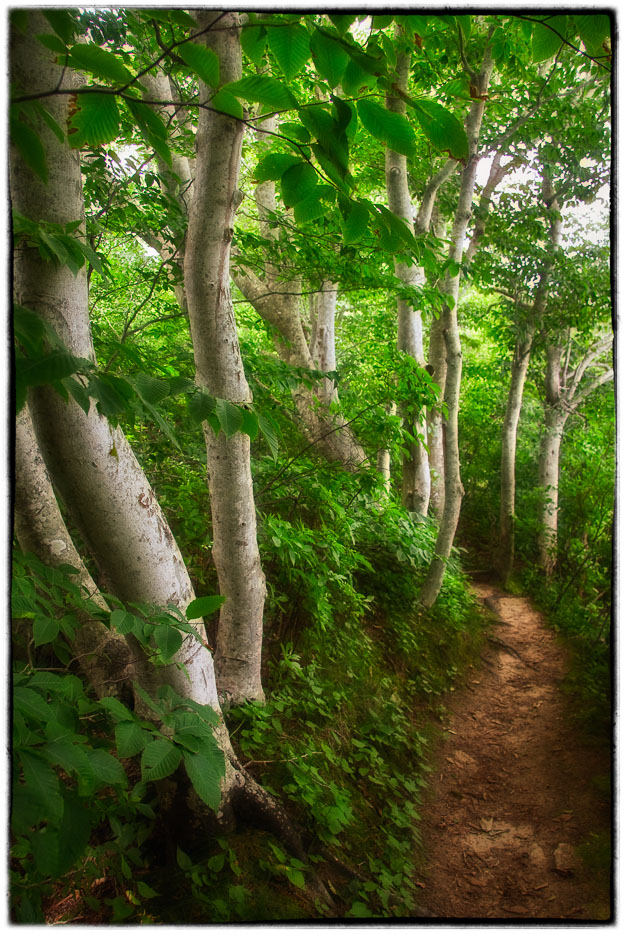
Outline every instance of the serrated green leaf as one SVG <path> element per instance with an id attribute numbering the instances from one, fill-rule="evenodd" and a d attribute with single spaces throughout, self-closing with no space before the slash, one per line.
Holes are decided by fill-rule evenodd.
<path id="1" fill-rule="evenodd" d="M 75 22 L 71 14 L 65 10 L 57 9 L 43 9 L 42 13 L 48 21 L 57 35 L 67 44 L 72 40 L 75 30 Z"/>
<path id="2" fill-rule="evenodd" d="M 237 119 L 243 119 L 244 115 L 243 107 L 237 97 L 222 88 L 210 99 L 210 108 Z"/>
<path id="3" fill-rule="evenodd" d="M 336 28 L 341 36 L 345 35 L 348 31 L 350 27 L 355 21 L 357 17 L 350 15 L 346 15 L 328 14 L 329 18 Z"/>
<path id="4" fill-rule="evenodd" d="M 63 801 L 60 791 L 60 782 L 56 773 L 50 765 L 37 755 L 25 749 L 19 749 L 18 754 L 19 760 L 22 766 L 26 787 L 36 800 L 43 804 L 50 818 L 54 821 L 60 820 L 63 812 Z"/>
<path id="5" fill-rule="evenodd" d="M 222 606 L 225 601 L 225 597 L 220 595 L 211 595 L 193 599 L 186 609 L 185 613 L 187 620 L 195 620 L 210 615 Z"/>
<path id="6" fill-rule="evenodd" d="M 344 94 L 354 96 L 367 90 L 375 86 L 377 78 L 368 71 L 364 70 L 354 59 L 350 59 L 345 71 L 341 84 Z"/>
<path id="7" fill-rule="evenodd" d="M 187 392 L 192 389 L 195 389 L 195 384 L 193 380 L 182 376 L 177 376 L 169 379 L 169 394 L 172 396 L 176 396 L 183 392 Z"/>
<path id="8" fill-rule="evenodd" d="M 588 14 L 573 15 L 573 19 L 582 41 L 589 54 L 598 54 L 602 51 L 602 42 L 611 35 L 611 27 L 609 15 L 593 13 Z"/>
<path id="9" fill-rule="evenodd" d="M 141 752 L 152 739 L 150 732 L 144 729 L 137 723 L 133 721 L 124 720 L 116 724 L 115 729 L 115 739 L 117 751 L 120 758 L 127 758 L 132 757 Z"/>
<path id="10" fill-rule="evenodd" d="M 13 694 L 13 698 L 15 706 L 26 717 L 39 723 L 49 721 L 53 715 L 53 711 L 40 694 L 29 688 L 20 686 L 15 688 Z"/>
<path id="11" fill-rule="evenodd" d="M 286 207 L 292 207 L 300 201 L 310 196 L 316 187 L 318 178 L 315 170 L 311 164 L 307 162 L 300 161 L 288 169 L 281 178 L 280 187 L 283 201 Z"/>
<path id="12" fill-rule="evenodd" d="M 133 632 L 137 627 L 141 627 L 143 624 L 142 620 L 125 610 L 117 609 L 111 612 L 110 621 L 111 627 L 115 629 L 119 634 L 124 635 Z"/>
<path id="13" fill-rule="evenodd" d="M 264 26 L 250 25 L 244 25 L 240 33 L 240 38 L 242 49 L 250 60 L 257 66 L 262 65 L 265 50 L 267 43 L 267 32 Z"/>
<path id="14" fill-rule="evenodd" d="M 183 637 L 180 631 L 173 626 L 165 625 L 156 626 L 154 630 L 154 638 L 157 646 L 166 660 L 171 659 L 179 650 L 183 641 Z"/>
<path id="15" fill-rule="evenodd" d="M 179 749 L 167 739 L 162 738 L 151 741 L 144 749 L 141 759 L 142 780 L 146 781 L 162 779 L 173 773 L 181 761 L 182 755 Z"/>
<path id="16" fill-rule="evenodd" d="M 242 424 L 242 415 L 240 407 L 235 405 L 227 400 L 217 398 L 216 403 L 215 410 L 219 423 L 225 434 L 227 439 L 231 438 L 239 431 Z"/>
<path id="17" fill-rule="evenodd" d="M 258 412 L 258 419 L 259 427 L 266 441 L 274 460 L 277 461 L 279 445 L 274 423 L 265 416 Z"/>
<path id="18" fill-rule="evenodd" d="M 218 57 L 213 50 L 209 49 L 204 45 L 192 42 L 189 42 L 177 47 L 177 53 L 193 70 L 205 84 L 212 88 L 218 88 L 220 77 L 220 67 Z"/>
<path id="19" fill-rule="evenodd" d="M 38 135 L 35 131 L 20 120 L 12 118 L 10 122 L 10 131 L 11 139 L 18 149 L 22 158 L 28 167 L 47 185 L 48 173 L 46 156 L 44 148 Z"/>
<path id="20" fill-rule="evenodd" d="M 76 865 L 83 855 L 88 844 L 91 833 L 90 811 L 72 797 L 65 797 L 63 817 L 59 831 L 59 838 L 62 844 L 59 848 L 58 875 L 63 875 Z"/>
<path id="21" fill-rule="evenodd" d="M 83 747 L 64 738 L 60 738 L 41 747 L 41 752 L 50 763 L 59 766 L 69 774 L 76 773 L 79 781 L 79 795 L 91 795 L 95 786 L 95 776 L 92 763 Z"/>
<path id="22" fill-rule="evenodd" d="M 254 180 L 259 183 L 270 180 L 275 180 L 280 179 L 287 170 L 300 162 L 298 157 L 290 154 L 282 153 L 269 153 L 259 162 L 254 171 Z"/>
<path id="23" fill-rule="evenodd" d="M 136 883 L 137 885 L 137 889 L 140 895 L 144 898 L 150 899 L 151 898 L 158 897 L 160 893 L 159 893 L 152 888 L 146 883 L 140 880 Z"/>
<path id="24" fill-rule="evenodd" d="M 49 34 L 38 34 L 37 39 L 44 47 L 57 54 L 65 54 L 67 46 L 57 35 Z"/>
<path id="25" fill-rule="evenodd" d="M 259 103 L 276 111 L 294 109 L 298 108 L 297 99 L 283 83 L 271 77 L 262 75 L 256 75 L 243 78 L 224 86 L 223 90 L 237 97 L 253 102 Z"/>
<path id="26" fill-rule="evenodd" d="M 37 687 L 39 690 L 54 693 L 64 693 L 64 678 L 51 672 L 37 671 L 29 680 L 29 684 L 34 687 Z"/>
<path id="27" fill-rule="evenodd" d="M 69 64 L 78 70 L 87 72 L 99 78 L 121 85 L 125 85 L 133 81 L 133 75 L 118 57 L 113 53 L 105 50 L 98 46 L 93 44 L 77 43 L 71 48 L 69 56 Z"/>
<path id="28" fill-rule="evenodd" d="M 316 29 L 311 36 L 310 47 L 315 67 L 319 75 L 327 81 L 331 88 L 335 88 L 341 81 L 349 60 L 349 56 L 341 43 L 333 39 Z"/>
<path id="29" fill-rule="evenodd" d="M 31 835 L 30 840 L 34 864 L 37 873 L 43 878 L 54 878 L 58 875 L 59 869 L 60 839 L 58 831 L 48 826 Z"/>
<path id="30" fill-rule="evenodd" d="M 59 630 L 59 625 L 57 620 L 44 617 L 37 617 L 33 622 L 33 634 L 35 647 L 52 642 L 57 637 Z"/>
<path id="31" fill-rule="evenodd" d="M 141 130 L 150 137 L 155 137 L 164 141 L 167 137 L 167 128 L 161 116 L 148 105 L 140 101 L 127 98 L 125 102 L 135 119 Z"/>
<path id="32" fill-rule="evenodd" d="M 562 39 L 558 32 L 558 26 L 561 26 L 555 20 L 565 20 L 565 17 L 554 17 L 548 20 L 553 29 L 539 23 L 534 24 L 532 40 L 531 46 L 532 50 L 532 58 L 535 63 L 539 63 L 551 59 L 558 51 L 562 43 Z M 564 24 L 563 35 L 565 35 L 565 26 Z"/>
<path id="33" fill-rule="evenodd" d="M 370 219 L 370 214 L 368 206 L 361 202 L 354 202 L 351 207 L 343 225 L 343 241 L 346 246 L 359 241 L 367 232 Z"/>
<path id="34" fill-rule="evenodd" d="M 189 414 L 195 423 L 200 423 L 204 421 L 215 412 L 216 404 L 216 400 L 207 391 L 202 388 L 198 388 L 195 392 L 187 396 L 187 402 Z"/>
<path id="35" fill-rule="evenodd" d="M 326 215 L 328 210 L 327 206 L 316 193 L 297 202 L 294 207 L 294 218 L 297 223 L 304 223 Z"/>
<path id="36" fill-rule="evenodd" d="M 85 413 L 88 414 L 89 412 L 91 401 L 87 391 L 83 385 L 78 380 L 73 377 L 64 380 L 64 385 L 70 394 Z"/>
<path id="37" fill-rule="evenodd" d="M 127 776 L 120 762 L 111 755 L 102 749 L 92 749 L 87 746 L 85 749 L 95 773 L 97 783 L 101 786 L 105 785 L 120 786 L 125 787 L 128 782 Z"/>
<path id="38" fill-rule="evenodd" d="M 205 803 L 216 812 L 219 807 L 221 799 L 221 781 L 225 773 L 225 765 L 223 753 L 215 743 L 213 750 L 210 754 L 204 753 L 193 753 L 185 750 L 183 754 L 186 770 L 196 792 Z"/>
<path id="39" fill-rule="evenodd" d="M 360 120 L 366 129 L 371 135 L 385 143 L 391 149 L 396 152 L 412 158 L 416 155 L 415 142 L 415 133 L 407 120 L 403 115 L 389 111 L 377 103 L 365 99 L 358 102 L 358 112 Z"/>
<path id="40" fill-rule="evenodd" d="M 138 374 L 134 380 L 134 384 L 139 394 L 144 401 L 152 405 L 156 404 L 160 402 L 169 395 L 169 386 L 167 382 L 153 377 L 143 372 Z"/>
<path id="41" fill-rule="evenodd" d="M 241 431 L 249 436 L 251 441 L 255 440 L 259 431 L 258 420 L 255 412 L 245 408 L 241 408 L 242 418 Z"/>
<path id="42" fill-rule="evenodd" d="M 308 32 L 301 24 L 288 24 L 279 26 L 269 27 L 267 31 L 269 49 L 275 57 L 287 81 L 291 80 L 299 73 L 310 56 L 310 42 Z"/>
<path id="43" fill-rule="evenodd" d="M 465 161 L 468 157 L 468 142 L 465 130 L 459 120 L 448 110 L 435 102 L 427 100 L 413 100 L 409 102 L 414 111 L 424 133 L 436 148 L 449 153 L 454 158 L 460 161 Z"/>
<path id="44" fill-rule="evenodd" d="M 90 395 L 97 400 L 97 408 L 100 413 L 110 418 L 124 413 L 128 408 L 128 398 L 125 390 L 129 384 L 123 379 L 107 374 L 100 374 L 91 376 L 88 389 Z"/>
<path id="45" fill-rule="evenodd" d="M 88 92 L 77 96 L 76 111 L 70 121 L 70 128 L 68 132 L 69 144 L 74 148 L 81 148 L 85 146 L 96 146 L 114 140 L 118 134 L 120 121 L 119 112 L 115 98 L 113 94 Z"/>
<path id="46" fill-rule="evenodd" d="M 101 706 L 112 716 L 121 721 L 133 721 L 136 719 L 134 713 L 127 708 L 123 703 L 116 698 L 112 697 L 103 697 L 96 702 Z"/>

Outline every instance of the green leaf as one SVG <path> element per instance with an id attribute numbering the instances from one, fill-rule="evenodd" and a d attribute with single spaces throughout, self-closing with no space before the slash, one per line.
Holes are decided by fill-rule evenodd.
<path id="1" fill-rule="evenodd" d="M 611 35 L 611 27 L 609 15 L 592 13 L 594 14 L 588 14 L 574 15 L 573 19 L 580 36 L 589 54 L 599 54 L 603 51 L 602 46 L 603 41 Z"/>
<path id="2" fill-rule="evenodd" d="M 132 614 L 124 610 L 115 609 L 111 614 L 110 619 L 111 627 L 115 629 L 119 634 L 124 635 L 133 632 L 137 626 L 142 626 L 142 621 Z"/>
<path id="3" fill-rule="evenodd" d="M 36 721 L 37 723 L 46 722 L 53 716 L 53 711 L 40 694 L 29 688 L 20 686 L 14 689 L 13 696 L 15 707 L 26 717 Z"/>
<path id="4" fill-rule="evenodd" d="M 193 868 L 193 863 L 189 856 L 177 846 L 177 861 L 179 866 L 183 871 L 187 871 Z"/>
<path id="5" fill-rule="evenodd" d="M 227 400 L 221 399 L 217 399 L 215 409 L 219 422 L 228 440 L 239 431 L 242 424 L 242 414 L 240 408 Z"/>
<path id="6" fill-rule="evenodd" d="M 291 81 L 300 71 L 310 56 L 310 42 L 307 30 L 300 24 L 289 24 L 288 25 L 269 27 L 267 34 L 269 49 L 275 57 L 287 81 Z"/>
<path id="7" fill-rule="evenodd" d="M 124 720 L 115 725 L 115 740 L 118 754 L 120 758 L 129 758 L 134 756 L 141 752 L 152 739 L 152 734 L 135 722 Z"/>
<path id="8" fill-rule="evenodd" d="M 66 739 L 59 738 L 53 742 L 47 743 L 41 748 L 41 752 L 51 764 L 58 765 L 69 774 L 76 773 L 79 780 L 79 795 L 91 795 L 95 786 L 95 775 L 92 763 L 83 747 Z"/>
<path id="9" fill-rule="evenodd" d="M 267 416 L 258 413 L 258 421 L 259 427 L 266 441 L 274 460 L 277 461 L 279 446 L 276 432 L 274 424 Z"/>
<path id="10" fill-rule="evenodd" d="M 154 637 L 157 646 L 166 660 L 171 659 L 179 650 L 183 641 L 182 633 L 172 625 L 164 625 L 155 626 Z"/>
<path id="11" fill-rule="evenodd" d="M 301 161 L 290 167 L 282 176 L 280 185 L 282 198 L 286 207 L 291 207 L 311 194 L 317 184 L 317 173 L 310 163 Z"/>
<path id="12" fill-rule="evenodd" d="M 532 58 L 535 63 L 539 63 L 551 59 L 558 51 L 562 43 L 562 39 L 557 30 L 558 24 L 555 20 L 565 20 L 565 17 L 554 17 L 548 20 L 553 27 L 553 30 L 536 22 L 533 29 L 532 44 Z M 565 37 L 565 25 L 562 33 Z"/>
<path id="13" fill-rule="evenodd" d="M 152 888 L 146 883 L 140 880 L 137 883 L 137 889 L 140 895 L 144 898 L 151 899 L 149 898 L 158 897 L 160 893 L 159 893 Z"/>
<path id="14" fill-rule="evenodd" d="M 70 128 L 68 132 L 69 143 L 73 148 L 92 147 L 112 141 L 118 135 L 120 118 L 116 101 L 114 95 L 109 93 L 89 93 L 77 95 L 77 109 L 70 121 Z"/>
<path id="15" fill-rule="evenodd" d="M 240 430 L 249 436 L 251 441 L 255 440 L 258 434 L 259 429 L 258 420 L 255 412 L 246 408 L 241 408 L 242 422 Z"/>
<path id="16" fill-rule="evenodd" d="M 35 868 L 38 874 L 44 878 L 55 878 L 58 874 L 60 843 L 58 831 L 49 826 L 31 835 L 31 846 Z"/>
<path id="17" fill-rule="evenodd" d="M 270 153 L 259 162 L 254 171 L 254 180 L 259 183 L 269 180 L 275 180 L 280 179 L 287 170 L 301 161 L 296 156 L 284 153 Z"/>
<path id="18" fill-rule="evenodd" d="M 138 374 L 134 381 L 135 388 L 142 399 L 151 405 L 157 404 L 169 395 L 169 384 L 163 380 L 157 379 L 143 372 Z"/>
<path id="19" fill-rule="evenodd" d="M 290 867 L 286 867 L 285 872 L 286 877 L 292 884 L 301 889 L 305 889 L 306 883 L 302 870 Z"/>
<path id="20" fill-rule="evenodd" d="M 125 85 L 132 81 L 134 76 L 116 55 L 103 49 L 96 45 L 77 43 L 70 49 L 69 64 L 80 71 L 85 71 L 97 77 L 111 82 L 115 84 Z"/>
<path id="21" fill-rule="evenodd" d="M 104 708 L 110 715 L 121 721 L 135 721 L 135 715 L 122 703 L 117 698 L 111 697 L 103 697 L 97 703 Z"/>
<path id="22" fill-rule="evenodd" d="M 304 223 L 318 218 L 327 214 L 327 205 L 322 201 L 318 195 L 312 194 L 312 195 L 297 202 L 294 207 L 294 216 L 297 223 Z"/>
<path id="23" fill-rule="evenodd" d="M 178 395 L 182 392 L 187 392 L 192 389 L 195 389 L 195 384 L 193 380 L 182 376 L 177 376 L 169 379 L 169 393 L 172 397 Z"/>
<path id="24" fill-rule="evenodd" d="M 370 214 L 368 206 L 362 202 L 354 202 L 351 207 L 343 225 L 343 241 L 346 246 L 357 242 L 366 234 L 370 219 Z"/>
<path id="25" fill-rule="evenodd" d="M 19 749 L 18 754 L 23 770 L 25 783 L 29 791 L 37 801 L 43 804 L 50 819 L 54 821 L 60 820 L 63 812 L 63 800 L 61 796 L 59 778 L 50 765 L 37 755 L 25 749 Z"/>
<path id="26" fill-rule="evenodd" d="M 164 141 L 167 137 L 167 128 L 161 116 L 148 105 L 140 101 L 127 98 L 125 102 L 135 119 L 141 130 L 150 137 L 155 137 Z"/>
<path id="27" fill-rule="evenodd" d="M 202 388 L 198 388 L 195 392 L 187 396 L 187 403 L 190 417 L 196 423 L 200 423 L 206 420 L 208 416 L 215 412 L 216 404 L 216 400 L 211 396 Z"/>
<path id="28" fill-rule="evenodd" d="M 145 747 L 141 759 L 142 780 L 147 781 L 151 780 L 155 781 L 166 777 L 174 772 L 180 763 L 182 755 L 179 749 L 167 739 L 161 738 L 152 741 Z"/>
<path id="29" fill-rule="evenodd" d="M 387 110 L 377 103 L 365 99 L 358 102 L 358 112 L 361 122 L 371 135 L 387 144 L 389 148 L 396 152 L 412 158 L 416 155 L 415 144 L 415 135 L 412 128 L 404 116 Z"/>
<path id="30" fill-rule="evenodd" d="M 468 157 L 468 142 L 465 130 L 459 120 L 448 110 L 435 102 L 427 100 L 409 100 L 410 105 L 414 110 L 421 127 L 424 133 L 436 148 L 447 152 L 454 158 L 460 161 L 465 161 Z"/>
<path id="31" fill-rule="evenodd" d="M 48 173 L 46 156 L 44 148 L 38 135 L 33 129 L 20 120 L 13 118 L 10 121 L 10 131 L 11 139 L 17 147 L 26 165 L 47 185 Z"/>
<path id="32" fill-rule="evenodd" d="M 128 779 L 124 769 L 119 761 L 103 749 L 92 749 L 85 747 L 87 753 L 94 770 L 97 781 L 100 786 L 106 785 L 126 787 Z"/>
<path id="33" fill-rule="evenodd" d="M 83 855 L 89 842 L 91 831 L 90 811 L 73 797 L 65 797 L 63 817 L 59 830 L 59 840 L 63 843 L 59 848 L 58 874 L 63 875 L 76 865 Z"/>
<path id="34" fill-rule="evenodd" d="M 215 742 L 210 753 L 206 744 L 202 753 L 193 753 L 185 750 L 183 754 L 186 770 L 196 792 L 205 803 L 216 812 L 219 807 L 221 799 L 221 781 L 225 773 L 224 754 Z"/>
<path id="35" fill-rule="evenodd" d="M 340 43 L 321 32 L 315 29 L 310 42 L 310 47 L 314 63 L 318 74 L 328 82 L 331 88 L 335 88 L 341 81 L 349 60 L 349 55 Z"/>
<path id="36" fill-rule="evenodd" d="M 295 97 L 285 85 L 276 79 L 261 74 L 244 78 L 224 86 L 224 90 L 235 96 L 240 97 L 252 102 L 258 102 L 276 111 L 294 109 L 298 109 L 298 103 Z"/>
<path id="37" fill-rule="evenodd" d="M 210 596 L 200 597 L 193 600 L 186 609 L 185 613 L 187 620 L 193 620 L 210 615 L 222 606 L 225 601 L 225 597 L 220 595 L 212 595 Z"/>
<path id="38" fill-rule="evenodd" d="M 75 30 L 75 22 L 72 15 L 68 12 L 64 10 L 58 10 L 43 9 L 43 14 L 50 24 L 57 35 L 63 40 L 66 45 L 72 40 Z"/>
<path id="39" fill-rule="evenodd" d="M 238 119 L 243 119 L 244 115 L 243 107 L 235 96 L 227 91 L 222 89 L 212 96 L 210 103 L 211 108 L 219 112 Z"/>
<path id="40" fill-rule="evenodd" d="M 264 26 L 250 25 L 244 25 L 240 33 L 240 38 L 242 49 L 250 60 L 258 67 L 262 64 L 267 41 L 267 32 Z"/>
<path id="41" fill-rule="evenodd" d="M 33 623 L 33 633 L 35 647 L 52 642 L 57 637 L 59 630 L 59 625 L 56 619 L 41 617 L 37 617 Z"/>
<path id="42" fill-rule="evenodd" d="M 111 374 L 102 374 L 92 376 L 89 383 L 89 392 L 97 401 L 97 408 L 100 413 L 110 418 L 122 414 L 128 410 L 128 398 L 125 390 L 130 385 L 124 380 Z"/>
<path id="43" fill-rule="evenodd" d="M 347 95 L 354 96 L 367 90 L 375 86 L 377 80 L 376 77 L 365 70 L 352 58 L 348 64 L 343 77 L 341 84 L 343 92 Z"/>
<path id="44" fill-rule="evenodd" d="M 348 31 L 350 27 L 355 21 L 357 17 L 349 15 L 344 15 L 328 14 L 329 18 L 336 28 L 341 36 L 345 35 Z"/>
<path id="45" fill-rule="evenodd" d="M 220 80 L 220 68 L 218 56 L 204 45 L 192 42 L 189 42 L 177 47 L 177 53 L 193 70 L 205 84 L 212 88 L 217 88 Z"/>

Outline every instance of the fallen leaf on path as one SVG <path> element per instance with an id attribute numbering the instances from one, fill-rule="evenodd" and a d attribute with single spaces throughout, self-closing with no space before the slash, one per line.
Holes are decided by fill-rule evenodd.
<path id="1" fill-rule="evenodd" d="M 555 868 L 557 872 L 565 875 L 572 874 L 577 867 L 577 861 L 574 849 L 570 844 L 562 843 L 557 846 L 554 852 Z"/>
<path id="2" fill-rule="evenodd" d="M 493 819 L 491 818 L 485 819 L 487 818 L 482 818 L 480 822 L 481 829 L 487 832 L 491 831 L 493 827 Z"/>

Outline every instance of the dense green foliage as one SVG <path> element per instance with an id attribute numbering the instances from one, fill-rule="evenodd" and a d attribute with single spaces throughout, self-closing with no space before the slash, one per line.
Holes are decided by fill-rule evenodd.
<path id="1" fill-rule="evenodd" d="M 13 919 L 38 924 L 71 893 L 80 891 L 80 919 L 100 923 L 248 922 L 317 917 L 330 913 L 313 886 L 317 869 L 332 895 L 336 917 L 411 917 L 419 912 L 414 872 L 421 854 L 418 824 L 431 756 L 445 714 L 445 699 L 476 659 L 486 621 L 469 589 L 471 571 L 494 573 L 499 537 L 501 436 L 514 350 L 535 294 L 553 212 L 595 202 L 606 179 L 609 121 L 604 75 L 610 60 L 608 15 L 519 16 L 251 14 L 241 31 L 244 77 L 222 87 L 217 55 L 191 38 L 196 22 L 183 10 L 45 11 L 51 30 L 40 43 L 89 82 L 76 95 L 67 141 L 81 151 L 87 218 L 61 226 L 15 215 L 15 247 L 35 250 L 44 262 L 89 272 L 91 323 L 97 363 L 74 357 L 32 308 L 15 308 L 17 410 L 42 384 L 121 425 L 170 523 L 199 598 L 187 613 L 123 602 L 104 592 L 109 612 L 86 598 L 65 566 L 53 569 L 15 547 L 13 567 L 13 752 L 11 885 Z M 551 578 L 538 568 L 538 456 L 543 427 L 545 354 L 555 339 L 567 348 L 566 368 L 576 366 L 610 327 L 609 255 L 601 237 L 586 237 L 567 219 L 568 240 L 556 252 L 545 310 L 537 323 L 518 436 L 516 460 L 516 572 L 509 585 L 533 594 L 574 653 L 569 685 L 589 726 L 603 733 L 610 716 L 610 635 L 614 466 L 614 407 L 611 383 L 601 384 L 569 417 L 561 450 L 557 563 Z M 264 702 L 223 710 L 235 754 L 251 775 L 284 803 L 301 830 L 310 862 L 293 857 L 273 835 L 244 825 L 198 840 L 169 778 L 184 768 L 186 786 L 216 813 L 225 764 L 215 736 L 216 714 L 162 686 L 156 699 L 135 682 L 136 698 L 95 698 L 70 645 L 85 617 L 129 636 L 156 667 L 169 664 L 198 614 L 205 616 L 208 644 L 214 646 L 220 605 L 206 473 L 205 425 L 227 437 L 249 435 L 261 562 L 267 581 L 263 651 Z M 210 108 L 247 124 L 232 268 L 266 279 L 269 266 L 283 291 L 296 293 L 307 337 L 309 301 L 328 281 L 337 284 L 336 369 L 330 373 L 283 362 L 276 329 L 232 286 L 237 329 L 254 403 L 239 406 L 198 387 L 178 254 L 184 250 L 183 182 L 173 160 L 194 155 L 198 87 L 211 86 Z M 464 499 L 458 535 L 435 606 L 425 612 L 418 596 L 436 547 L 437 519 L 413 515 L 401 505 L 401 455 L 413 438 L 392 405 L 428 409 L 442 403 L 436 376 L 396 349 L 396 301 L 403 298 L 424 311 L 425 338 L 443 309 L 443 278 L 461 273 L 460 316 L 464 363 L 459 425 Z M 488 47 L 495 67 L 483 134 L 482 151 L 491 157 L 502 138 L 514 168 L 492 202 L 474 265 L 465 268 L 447 258 L 462 171 L 469 151 L 463 120 L 476 99 L 468 77 Z M 299 387 L 316 390 L 326 378 L 339 390 L 330 414 L 342 413 L 368 457 L 355 472 L 322 458 L 310 443 L 292 400 Z M 407 156 L 410 191 L 417 202 L 449 154 L 458 169 L 439 192 L 434 228 L 420 235 L 385 207 L 384 150 Z M 11 135 L 24 162 L 45 182 L 49 168 L 36 129 L 44 124 L 66 138 L 41 102 L 21 96 L 11 106 Z M 158 58 L 182 104 L 175 118 L 142 101 L 140 79 Z M 385 109 L 399 52 L 413 54 L 405 117 Z M 549 164 L 562 205 L 542 203 L 540 169 Z M 253 199 L 257 184 L 275 183 L 276 210 L 262 213 Z M 423 284 L 407 287 L 394 273 L 397 259 L 423 269 Z M 268 141 L 256 139 L 257 119 L 277 111 L 282 121 Z M 379 450 L 390 451 L 391 481 L 387 489 L 374 464 Z M 26 11 L 13 11 L 14 29 L 28 29 Z M 99 580 L 91 555 L 80 546 L 85 562 Z"/>

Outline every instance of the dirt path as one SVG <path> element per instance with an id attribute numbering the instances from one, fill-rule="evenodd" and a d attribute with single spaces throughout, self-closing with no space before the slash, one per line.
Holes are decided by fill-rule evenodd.
<path id="1" fill-rule="evenodd" d="M 449 738 L 442 744 L 431 786 L 435 794 L 428 804 L 422 830 L 427 857 L 422 883 L 422 904 L 439 918 L 607 920 L 610 916 L 608 870 L 596 868 L 597 839 L 591 834 L 607 834 L 612 816 L 606 794 L 598 791 L 595 779 L 609 774 L 608 755 L 580 737 L 569 717 L 570 701 L 558 689 L 566 667 L 560 644 L 525 598 L 511 597 L 489 585 L 474 584 L 477 595 L 494 605 L 502 621 L 492 629 L 481 667 L 450 703 Z M 589 862 L 580 858 L 577 848 L 593 840 Z"/>

